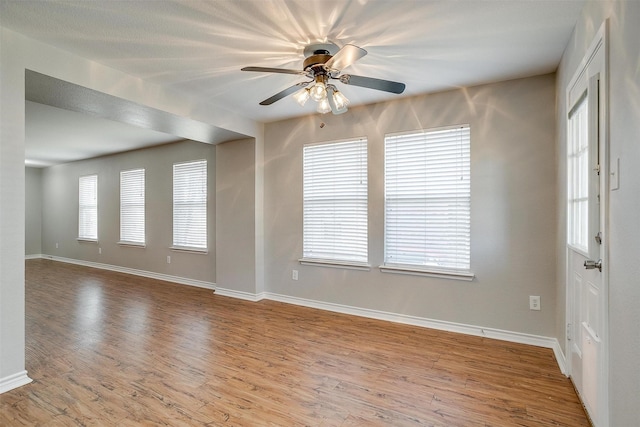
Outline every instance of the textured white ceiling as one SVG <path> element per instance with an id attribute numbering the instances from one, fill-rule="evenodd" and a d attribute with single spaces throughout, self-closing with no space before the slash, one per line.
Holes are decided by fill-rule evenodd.
<path id="1" fill-rule="evenodd" d="M 250 65 L 268 67 L 301 68 L 304 47 L 309 43 L 330 40 L 341 46 L 350 43 L 365 48 L 369 54 L 345 71 L 353 74 L 404 82 L 407 86 L 404 95 L 395 95 L 369 89 L 338 84 L 354 105 L 376 102 L 394 98 L 546 73 L 556 69 L 585 1 L 574 0 L 272 0 L 46 1 L 0 0 L 0 21 L 5 27 L 138 77 L 203 97 L 210 102 L 258 121 L 272 121 L 313 112 L 313 105 L 301 108 L 289 97 L 269 106 L 259 106 L 258 102 L 303 79 L 299 76 L 242 72 L 240 68 Z"/>
<path id="2" fill-rule="evenodd" d="M 93 117 L 80 113 L 34 102 L 26 101 L 26 114 L 25 137 L 28 142 L 25 149 L 25 156 L 28 161 L 26 166 L 43 167 L 66 162 L 96 157 L 117 152 L 174 142 L 184 139 L 175 136 L 119 122 Z M 52 135 L 61 137 L 55 137 L 52 142 Z"/>
<path id="3" fill-rule="evenodd" d="M 245 135 L 223 129 L 185 117 L 178 116 L 83 87 L 26 69 L 25 75 L 26 121 L 26 157 L 28 165 L 45 167 L 56 164 L 142 148 L 187 139 L 212 144 L 245 138 Z"/>

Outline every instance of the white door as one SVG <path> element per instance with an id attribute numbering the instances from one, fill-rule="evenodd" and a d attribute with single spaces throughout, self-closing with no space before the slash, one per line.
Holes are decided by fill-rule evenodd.
<path id="1" fill-rule="evenodd" d="M 607 363 L 608 351 L 607 327 L 608 323 L 608 305 L 606 284 L 607 258 L 607 195 L 608 187 L 606 110 L 606 79 L 604 30 L 601 30 L 567 91 L 568 105 L 570 109 L 567 120 L 567 175 L 568 180 L 567 221 L 567 344 L 569 373 L 591 418 L 596 426 L 606 426 L 608 417 Z"/>

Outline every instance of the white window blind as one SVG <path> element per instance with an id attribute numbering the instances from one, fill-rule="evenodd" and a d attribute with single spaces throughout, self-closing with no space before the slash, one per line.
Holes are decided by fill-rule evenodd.
<path id="1" fill-rule="evenodd" d="M 194 162 L 178 163 L 173 165 L 173 247 L 207 249 L 207 160 L 199 160 Z"/>
<path id="2" fill-rule="evenodd" d="M 78 239 L 97 240 L 97 231 L 98 217 L 97 213 L 98 201 L 97 183 L 98 179 L 97 174 L 79 177 L 79 224 Z"/>
<path id="3" fill-rule="evenodd" d="M 368 262 L 367 168 L 367 139 L 362 139 L 305 145 L 303 151 L 303 258 L 309 259 L 363 263 Z"/>
<path id="4" fill-rule="evenodd" d="M 470 129 L 468 125 L 457 126 L 403 134 L 385 136 L 385 265 L 412 266 L 424 269 L 468 271 L 470 266 Z"/>
<path id="5" fill-rule="evenodd" d="M 588 107 L 587 96 L 582 96 L 570 112 L 568 128 L 569 135 L 568 140 L 568 224 L 568 241 L 571 246 L 584 252 L 588 252 L 588 224 L 589 180 L 589 155 L 588 132 Z"/>
<path id="6" fill-rule="evenodd" d="M 125 243 L 145 244 L 145 169 L 134 169 L 136 170 L 121 171 L 120 176 L 120 242 Z"/>

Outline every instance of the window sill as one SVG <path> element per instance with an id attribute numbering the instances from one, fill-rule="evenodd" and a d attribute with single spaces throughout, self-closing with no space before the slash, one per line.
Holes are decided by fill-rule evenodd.
<path id="1" fill-rule="evenodd" d="M 96 239 L 88 238 L 78 237 L 77 240 L 79 242 L 97 243 L 98 243 L 98 240 Z"/>
<path id="2" fill-rule="evenodd" d="M 128 247 L 142 248 L 146 248 L 146 244 L 144 243 L 134 242 L 120 241 L 116 243 L 121 246 Z"/>
<path id="3" fill-rule="evenodd" d="M 472 281 L 475 276 L 472 272 L 448 270 L 442 270 L 423 268 L 416 266 L 411 266 L 407 265 L 403 266 L 395 265 L 381 265 L 379 268 L 381 272 L 386 273 L 401 274 L 431 277 L 464 281 Z"/>
<path id="4" fill-rule="evenodd" d="M 332 260 L 317 259 L 309 258 L 302 258 L 298 260 L 301 265 L 306 265 L 323 267 L 334 268 L 348 269 L 366 271 L 370 271 L 371 267 L 369 264 L 365 263 L 344 261 Z"/>
<path id="5" fill-rule="evenodd" d="M 173 251 L 180 252 L 185 252 L 190 253 L 201 254 L 203 255 L 208 254 L 208 249 L 204 248 L 185 247 L 179 246 L 172 246 L 168 248 Z"/>

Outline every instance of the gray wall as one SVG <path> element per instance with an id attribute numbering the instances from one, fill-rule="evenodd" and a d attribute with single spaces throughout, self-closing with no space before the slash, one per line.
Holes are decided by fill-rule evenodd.
<path id="1" fill-rule="evenodd" d="M 25 255 L 38 255 L 42 253 L 42 169 L 27 167 L 25 170 Z"/>
<path id="2" fill-rule="evenodd" d="M 610 344 L 609 377 L 610 426 L 640 426 L 640 406 L 637 401 L 640 394 L 640 334 L 637 329 L 640 324 L 640 243 L 640 223 L 637 216 L 640 211 L 640 65 L 640 1 L 589 1 L 586 6 L 577 24 L 572 38 L 564 54 L 558 73 L 558 158 L 559 176 L 564 177 L 564 169 L 566 148 L 565 127 L 567 109 L 564 92 L 597 31 L 605 19 L 609 19 L 609 126 L 610 159 L 620 158 L 620 189 L 610 192 L 609 231 L 609 334 Z M 559 264 L 557 282 L 558 308 L 556 336 L 563 345 L 565 338 L 565 313 L 564 242 L 566 214 L 564 208 L 566 182 L 562 178 L 558 183 L 559 204 L 558 243 Z"/>
<path id="3" fill-rule="evenodd" d="M 98 63 L 21 35 L 6 28 L 0 27 L 0 121 L 0 295 L 0 390 L 17 387 L 29 381 L 25 368 L 25 312 L 24 269 L 15 267 L 23 264 L 25 253 L 25 169 L 24 165 L 25 123 L 25 70 L 30 70 L 60 79 L 65 81 L 176 115 L 189 118 L 253 137 L 262 144 L 263 126 L 252 120 L 179 92 L 121 72 Z M 256 277 L 260 275 L 261 270 L 257 268 Z"/>
<path id="4" fill-rule="evenodd" d="M 217 268 L 216 284 L 220 292 L 224 289 L 255 295 L 259 291 L 256 287 L 256 229 L 255 218 L 256 214 L 255 167 L 255 139 L 247 139 L 216 145 L 216 220 L 217 238 L 216 242 Z"/>
<path id="5" fill-rule="evenodd" d="M 42 173 L 43 191 L 43 228 L 42 249 L 44 254 L 112 265 L 214 283 L 216 275 L 215 266 L 215 146 L 191 141 L 186 141 L 163 146 L 44 168 Z M 172 163 L 199 159 L 208 159 L 208 254 L 173 251 L 169 249 L 172 243 Z M 119 189 L 120 171 L 136 168 L 146 168 L 146 248 L 141 248 L 118 245 L 119 237 Z M 90 174 L 98 174 L 98 243 L 78 241 L 78 177 Z M 171 256 L 171 263 L 167 264 L 167 256 Z"/>
<path id="6" fill-rule="evenodd" d="M 265 278 L 267 291 L 289 296 L 408 315 L 545 336 L 554 336 L 556 301 L 555 284 L 556 182 L 555 159 L 555 74 L 541 76 L 422 96 L 353 109 L 343 115 L 313 116 L 267 124 L 265 128 L 265 166 L 264 170 L 265 206 Z M 387 133 L 451 125 L 469 122 L 471 130 L 472 233 L 471 266 L 477 278 L 472 282 L 382 273 L 377 268 L 383 261 L 383 137 Z M 362 136 L 368 137 L 369 157 L 369 255 L 372 271 L 360 271 L 300 265 L 297 261 L 302 256 L 302 145 L 308 143 Z M 529 311 L 529 295 L 541 295 L 542 311 Z M 299 269 L 299 281 L 291 281 L 291 269 Z M 318 127 L 322 120 L 327 124 L 322 128 Z"/>
<path id="7" fill-rule="evenodd" d="M 17 266 L 24 265 L 25 247 L 25 179 L 24 152 L 25 107 L 24 94 L 24 68 L 20 46 L 12 44 L 12 33 L 0 27 L 0 215 L 0 390 L 25 384 L 30 381 L 25 372 L 25 278 L 24 269 Z"/>

